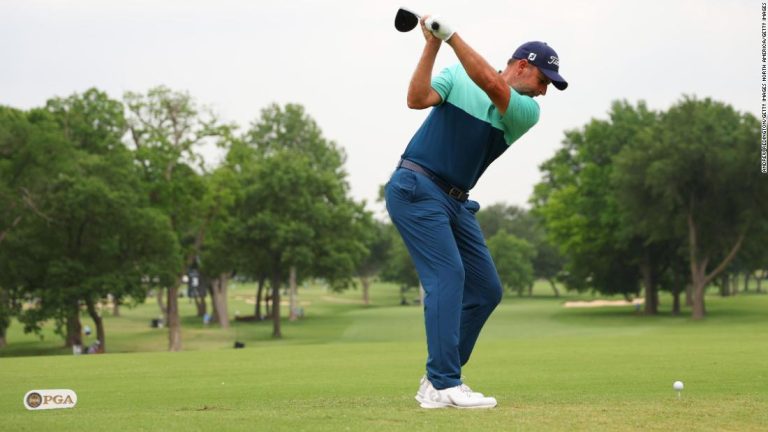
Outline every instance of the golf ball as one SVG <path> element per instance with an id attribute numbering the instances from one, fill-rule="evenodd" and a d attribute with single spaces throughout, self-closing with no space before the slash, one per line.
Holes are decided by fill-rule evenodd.
<path id="1" fill-rule="evenodd" d="M 684 386 L 684 385 L 682 381 L 675 381 L 673 384 L 673 389 L 677 391 L 679 391 L 683 390 Z"/>

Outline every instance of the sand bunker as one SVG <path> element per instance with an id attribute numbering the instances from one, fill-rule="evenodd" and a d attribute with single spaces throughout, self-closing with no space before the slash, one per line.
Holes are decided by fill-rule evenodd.
<path id="1" fill-rule="evenodd" d="M 577 301 L 571 301 L 565 302 L 564 307 L 569 308 L 583 308 L 606 307 L 632 306 L 643 305 L 644 303 L 644 299 L 636 299 L 631 302 L 623 300 L 618 300 L 614 301 L 610 300 Z"/>

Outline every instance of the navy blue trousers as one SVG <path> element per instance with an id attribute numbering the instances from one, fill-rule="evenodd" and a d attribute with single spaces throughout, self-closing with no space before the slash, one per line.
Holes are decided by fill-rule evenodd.
<path id="1" fill-rule="evenodd" d="M 396 170 L 386 187 L 385 194 L 388 213 L 402 237 L 414 263 L 425 292 L 424 309 L 428 356 L 426 367 L 428 379 L 437 390 L 461 385 L 461 367 L 467 363 L 484 323 L 501 300 L 502 290 L 498 275 L 475 216 L 480 206 L 474 201 L 460 202 L 452 198 L 424 175 L 401 168 Z"/>

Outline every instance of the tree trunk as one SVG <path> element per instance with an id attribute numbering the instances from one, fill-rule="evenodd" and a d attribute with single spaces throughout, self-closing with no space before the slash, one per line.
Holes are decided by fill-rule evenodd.
<path id="1" fill-rule="evenodd" d="M 528 287 L 528 296 L 531 297 L 532 297 L 532 295 L 534 284 L 535 283 L 531 282 Z"/>
<path id="2" fill-rule="evenodd" d="M 746 293 L 748 292 L 749 288 L 749 283 L 751 276 L 751 272 L 747 271 L 744 274 L 744 279 L 743 292 Z"/>
<path id="3" fill-rule="evenodd" d="M 363 304 L 367 306 L 370 305 L 370 278 L 367 276 L 360 276 L 362 287 L 363 300 Z"/>
<path id="4" fill-rule="evenodd" d="M 163 295 L 165 292 L 163 288 L 156 288 L 156 295 L 157 301 L 161 314 L 163 318 L 163 322 L 167 324 L 168 320 L 168 310 L 165 304 L 164 305 Z"/>
<path id="5" fill-rule="evenodd" d="M 207 313 L 207 306 L 206 299 L 205 295 L 201 295 L 196 290 L 192 292 L 196 293 L 193 298 L 196 306 L 196 317 L 204 317 Z"/>
<path id="6" fill-rule="evenodd" d="M 731 295 L 730 279 L 729 274 L 725 273 L 721 276 L 720 281 L 720 293 L 722 297 L 727 297 Z"/>
<path id="7" fill-rule="evenodd" d="M 193 298 L 196 308 L 196 316 L 202 318 L 208 314 L 207 303 L 208 288 L 211 284 L 211 279 L 207 277 L 203 274 L 199 272 L 190 276 L 189 290 L 192 298 Z M 214 300 L 211 296 L 211 304 L 214 305 Z"/>
<path id="8" fill-rule="evenodd" d="M 672 272 L 673 283 L 672 290 L 673 300 L 672 315 L 679 315 L 681 311 L 680 306 L 680 297 L 682 289 L 681 288 L 681 279 L 677 271 Z"/>
<path id="9" fill-rule="evenodd" d="M 560 294 L 555 283 L 553 279 L 547 279 L 549 282 L 555 294 L 555 297 L 560 297 Z"/>
<path id="10" fill-rule="evenodd" d="M 119 296 L 111 295 L 111 294 L 107 297 L 112 299 L 112 316 L 117 317 L 121 316 L 120 315 L 120 311 L 121 299 Z"/>
<path id="11" fill-rule="evenodd" d="M 694 299 L 693 300 L 692 317 L 697 320 L 705 317 L 706 311 L 704 301 L 705 287 L 727 267 L 735 257 L 743 242 L 746 231 L 742 232 L 729 252 L 722 261 L 711 273 L 707 274 L 706 270 L 709 258 L 705 257 L 700 260 L 698 256 L 697 229 L 693 219 L 692 211 L 689 210 L 688 216 L 689 238 L 690 268 L 691 270 Z"/>
<path id="12" fill-rule="evenodd" d="M 178 292 L 181 281 L 179 278 L 173 287 L 168 287 L 167 310 L 167 323 L 169 334 L 169 351 L 181 351 L 181 329 L 178 305 Z"/>
<path id="13" fill-rule="evenodd" d="M 291 265 L 289 276 L 289 321 L 296 321 L 298 318 L 297 291 L 296 272 L 296 267 Z"/>
<path id="14" fill-rule="evenodd" d="M 214 288 L 215 280 L 209 282 L 206 286 L 207 291 L 212 300 L 211 302 L 212 310 L 211 317 L 211 321 L 215 322 L 219 322 L 219 313 L 217 304 L 215 299 Z"/>
<path id="15" fill-rule="evenodd" d="M 424 290 L 423 285 L 420 284 L 419 287 L 419 293 L 420 305 L 423 306 L 424 304 L 425 291 Z"/>
<path id="16" fill-rule="evenodd" d="M 78 299 L 70 302 L 66 319 L 66 329 L 67 329 L 65 345 L 68 348 L 78 345 L 82 346 L 82 325 L 80 319 L 80 307 Z"/>
<path id="17" fill-rule="evenodd" d="M 9 296 L 8 292 L 0 287 L 0 348 L 7 346 L 7 341 L 6 337 L 7 333 L 7 328 L 9 327 L 11 318 L 10 315 L 10 303 Z"/>
<path id="18" fill-rule="evenodd" d="M 266 319 L 270 319 L 273 317 L 272 312 L 272 298 L 273 300 L 271 289 L 271 281 L 270 283 L 270 288 L 266 290 L 266 294 L 264 300 L 265 311 L 265 315 L 264 318 Z"/>
<path id="19" fill-rule="evenodd" d="M 86 298 L 86 304 L 88 312 L 94 323 L 96 327 L 96 334 L 99 345 L 97 351 L 98 353 L 102 353 L 106 352 L 105 337 L 105 331 L 103 322 L 103 318 L 99 314 L 96 309 L 95 304 L 91 298 Z"/>
<path id="20" fill-rule="evenodd" d="M 698 254 L 697 233 L 695 224 L 693 220 L 692 207 L 688 214 L 689 242 L 689 246 L 692 294 L 693 299 L 692 310 L 692 315 L 693 319 L 703 319 L 705 315 L 704 294 L 706 265 L 709 258 L 705 258 L 701 263 L 698 260 Z"/>
<path id="21" fill-rule="evenodd" d="M 212 285 L 213 289 L 212 302 L 217 313 L 218 322 L 222 328 L 229 328 L 229 324 L 227 302 L 228 276 L 226 273 L 222 273 L 218 278 L 213 281 Z"/>
<path id="22" fill-rule="evenodd" d="M 685 303 L 686 307 L 692 307 L 693 305 L 693 291 L 692 284 L 686 284 L 685 289 Z"/>
<path id="23" fill-rule="evenodd" d="M 706 313 L 704 297 L 706 283 L 704 283 L 704 269 L 699 270 L 695 264 L 692 264 L 692 277 L 693 281 L 692 286 L 693 292 L 692 319 L 703 319 Z"/>
<path id="24" fill-rule="evenodd" d="M 658 312 L 658 298 L 656 292 L 656 287 L 650 262 L 650 258 L 648 257 L 648 253 L 646 250 L 646 256 L 643 263 L 640 266 L 645 295 L 644 308 L 644 315 L 656 315 Z"/>
<path id="25" fill-rule="evenodd" d="M 273 322 L 273 338 L 282 338 L 281 328 L 280 313 L 280 288 L 281 278 L 278 274 L 274 274 L 271 282 L 272 288 L 272 308 L 271 310 Z"/>
<path id="26" fill-rule="evenodd" d="M 680 302 L 680 297 L 681 291 L 677 285 L 674 289 L 673 294 L 673 303 L 672 314 L 675 315 L 680 315 L 681 311 Z"/>
<path id="27" fill-rule="evenodd" d="M 262 296 L 264 284 L 266 279 L 263 275 L 259 277 L 257 292 L 256 297 L 255 312 L 255 316 L 256 320 L 260 321 L 265 318 L 261 313 Z"/>
<path id="28" fill-rule="evenodd" d="M 765 275 L 765 271 L 761 271 L 759 276 L 756 277 L 757 281 L 757 285 L 756 290 L 757 293 L 762 293 L 761 284 L 763 279 Z"/>

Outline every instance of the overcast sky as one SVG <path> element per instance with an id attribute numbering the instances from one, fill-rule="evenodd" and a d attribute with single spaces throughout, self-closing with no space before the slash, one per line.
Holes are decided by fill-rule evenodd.
<path id="1" fill-rule="evenodd" d="M 571 84 L 564 93 L 550 87 L 547 96 L 537 98 L 542 109 L 540 122 L 491 166 L 470 195 L 484 205 L 500 202 L 526 206 L 534 184 L 540 180 L 539 165 L 553 155 L 567 130 L 581 127 L 592 118 L 605 118 L 612 100 L 646 101 L 652 109 L 666 109 L 684 94 L 715 98 L 758 116 L 760 109 L 760 2 L 752 0 L 534 1 L 382 0 L 373 1 L 219 0 L 0 0 L 0 104 L 25 109 L 42 105 L 52 96 L 67 96 L 96 86 L 118 100 L 126 90 L 142 92 L 160 84 L 188 92 L 200 103 L 209 106 L 223 118 L 246 128 L 269 103 L 301 103 L 329 138 L 347 150 L 347 169 L 353 197 L 369 202 L 369 208 L 381 214 L 384 205 L 375 202 L 379 186 L 386 182 L 401 154 L 428 111 L 411 111 L 405 105 L 407 85 L 424 43 L 419 32 L 397 33 L 392 22 L 399 5 L 422 13 L 439 15 L 494 66 L 501 69 L 516 47 L 527 40 L 545 40 L 559 53 L 561 73 Z M 458 61 L 446 44 L 437 58 L 435 72 Z"/>

